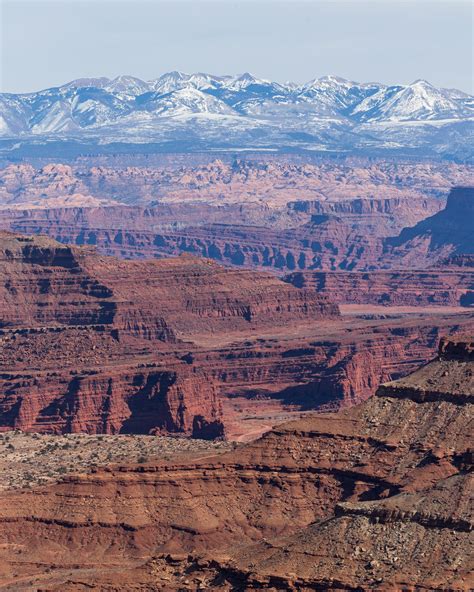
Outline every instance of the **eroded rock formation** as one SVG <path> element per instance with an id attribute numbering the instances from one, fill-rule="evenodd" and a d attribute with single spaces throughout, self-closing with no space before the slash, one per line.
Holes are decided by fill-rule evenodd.
<path id="1" fill-rule="evenodd" d="M 119 467 L 71 477 L 47 488 L 1 495 L 0 513 L 4 543 L 5 582 L 16 582 L 18 591 L 39 576 L 55 590 L 72 590 L 81 585 L 95 586 L 97 590 L 124 589 L 133 582 L 134 589 L 201 590 L 282 589 L 295 590 L 451 589 L 468 590 L 472 583 L 469 562 L 471 548 L 472 507 L 469 500 L 472 464 L 473 344 L 469 336 L 442 342 L 438 358 L 403 380 L 382 386 L 375 397 L 352 409 L 297 421 L 279 427 L 258 440 L 218 457 L 190 463 L 156 463 L 138 467 Z M 45 579 L 43 567 L 46 563 L 56 568 Z M 26 562 L 16 550 L 25 549 Z"/>
<path id="2" fill-rule="evenodd" d="M 212 335 L 249 327 L 254 330 L 297 321 L 338 318 L 338 309 L 323 297 L 300 291 L 267 274 L 226 270 L 213 262 L 186 257 L 158 262 L 127 262 L 97 256 L 88 250 L 67 247 L 43 237 L 33 238 L 2 234 L 0 259 L 2 308 L 0 312 L 1 367 L 0 386 L 0 423 L 3 428 L 55 432 L 85 431 L 89 433 L 148 432 L 181 433 L 205 437 L 217 437 L 223 434 L 221 408 L 211 374 L 195 364 L 186 341 L 195 333 Z"/>
<path id="3" fill-rule="evenodd" d="M 224 155 L 211 161 L 207 155 L 179 154 L 160 158 L 155 155 L 140 159 L 140 154 L 104 159 L 99 156 L 80 158 L 69 164 L 49 163 L 42 167 L 36 167 L 29 164 L 11 164 L 0 170 L 0 205 L 33 204 L 37 206 L 56 200 L 58 205 L 66 198 L 76 197 L 79 206 L 81 198 L 92 198 L 103 202 L 117 201 L 122 203 L 148 205 L 154 202 L 203 202 L 208 204 L 236 203 L 264 203 L 270 206 L 281 205 L 294 201 L 297 194 L 302 201 L 337 201 L 357 198 L 372 199 L 376 196 L 383 199 L 409 198 L 414 202 L 427 197 L 444 197 L 453 185 L 469 184 L 473 174 L 468 166 L 450 163 L 400 162 L 348 159 L 344 162 L 316 159 L 287 155 L 256 155 L 241 160 Z M 141 160 L 140 167 L 132 164 Z"/>
<path id="4" fill-rule="evenodd" d="M 124 261 L 95 254 L 91 249 L 68 247 L 44 237 L 34 238 L 3 234 L 0 291 L 4 305 L 0 311 L 0 425 L 4 428 L 51 432 L 85 431 L 89 433 L 150 432 L 191 434 L 204 437 L 222 436 L 224 423 L 229 437 L 241 438 L 262 433 L 290 413 L 315 409 L 335 409 L 357 403 L 373 394 L 380 382 L 401 376 L 432 356 L 440 335 L 474 326 L 473 315 L 456 313 L 433 315 L 342 317 L 328 297 L 281 282 L 271 274 L 224 268 L 212 261 L 187 257 L 156 261 Z"/>
<path id="5" fill-rule="evenodd" d="M 474 302 L 474 262 L 464 256 L 460 258 L 454 258 L 442 265 L 426 269 L 408 270 L 353 272 L 296 272 L 286 275 L 284 279 L 295 286 L 315 289 L 317 293 L 330 296 L 332 300 L 341 304 L 369 304 L 389 306 L 472 306 Z"/>

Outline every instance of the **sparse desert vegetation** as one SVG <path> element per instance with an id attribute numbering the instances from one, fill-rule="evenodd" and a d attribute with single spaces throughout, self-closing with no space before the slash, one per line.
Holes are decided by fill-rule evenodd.
<path id="1" fill-rule="evenodd" d="M 17 431 L 0 432 L 0 490 L 19 489 L 56 482 L 66 474 L 85 472 L 97 468 L 120 464 L 143 464 L 157 460 L 169 460 L 179 456 L 194 457 L 222 452 L 233 448 L 234 444 L 224 442 L 155 436 L 131 435 L 90 435 L 82 434 L 50 435 Z"/>

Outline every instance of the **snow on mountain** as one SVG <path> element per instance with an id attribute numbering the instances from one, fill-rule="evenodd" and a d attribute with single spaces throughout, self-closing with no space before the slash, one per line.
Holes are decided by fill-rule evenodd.
<path id="1" fill-rule="evenodd" d="M 142 110 L 151 111 L 158 115 L 163 115 L 169 117 L 194 113 L 234 114 L 234 112 L 228 105 L 212 96 L 192 87 L 189 87 L 163 94 L 157 93 L 148 93 L 138 98 L 137 102 Z"/>
<path id="2" fill-rule="evenodd" d="M 208 92 L 210 92 L 237 111 L 244 115 L 251 114 L 257 115 L 266 112 L 265 105 L 292 102 L 291 90 L 287 87 L 278 83 L 258 78 L 247 72 L 239 76 L 227 79 L 220 87 Z"/>
<path id="3" fill-rule="evenodd" d="M 164 74 L 155 80 L 148 82 L 149 88 L 157 93 L 163 94 L 186 88 L 194 88 L 198 90 L 207 90 L 219 88 L 226 81 L 232 77 L 228 76 L 217 76 L 199 72 L 200 73 L 188 74 L 177 71 L 173 71 Z"/>
<path id="4" fill-rule="evenodd" d="M 82 78 L 73 80 L 65 84 L 60 87 L 61 89 L 74 88 L 88 87 L 103 88 L 112 82 L 109 78 L 105 77 L 100 77 L 96 78 Z"/>
<path id="5" fill-rule="evenodd" d="M 103 86 L 104 89 L 111 93 L 117 93 L 121 98 L 138 96 L 151 90 L 150 85 L 146 82 L 136 77 L 125 75 L 118 76 Z"/>
<path id="6" fill-rule="evenodd" d="M 33 121 L 31 128 L 32 133 L 36 134 L 53 133 L 60 133 L 77 130 L 78 126 L 74 121 L 72 115 L 71 105 L 64 101 L 57 101 L 45 112 L 41 115 L 43 116 L 36 121 Z"/>
<path id="7" fill-rule="evenodd" d="M 246 89 L 250 86 L 256 85 L 265 87 L 267 86 L 271 86 L 272 82 L 267 80 L 259 79 L 246 71 L 244 74 L 231 78 L 226 81 L 223 86 L 228 90 L 233 91 L 241 91 Z"/>
<path id="8" fill-rule="evenodd" d="M 103 88 L 84 86 L 61 88 L 58 93 L 50 93 L 43 91 L 36 96 L 27 95 L 25 102 L 29 104 L 33 115 L 29 121 L 30 130 L 35 134 L 61 132 L 103 124 L 128 113 L 131 108 L 126 101 L 116 94 L 108 92 Z"/>
<path id="9" fill-rule="evenodd" d="M 184 87 L 190 75 L 177 71 L 172 71 L 162 75 L 158 78 L 154 80 L 149 81 L 150 90 L 151 90 L 159 94 L 163 94 L 175 91 L 180 89 Z"/>
<path id="10" fill-rule="evenodd" d="M 450 93 L 435 87 L 425 80 L 418 80 L 407 86 L 401 87 L 390 87 L 380 90 L 363 101 L 351 112 L 359 117 L 361 121 L 411 121 L 461 118 L 460 106 L 450 97 Z"/>
<path id="11" fill-rule="evenodd" d="M 326 76 L 312 80 L 305 84 L 280 83 L 258 78 L 247 72 L 237 76 L 217 76 L 201 72 L 189 74 L 173 70 L 149 82 L 130 76 L 76 79 L 61 86 L 24 94 L 0 94 L 0 137 L 11 139 L 47 137 L 50 141 L 56 136 L 105 143 L 114 141 L 143 142 L 174 142 L 194 143 L 201 146 L 220 146 L 232 143 L 237 147 L 254 147 L 258 149 L 271 149 L 284 147 L 338 151 L 380 146 L 389 149 L 411 148 L 461 154 L 469 153 L 474 97 L 456 89 L 437 88 L 422 79 L 408 85 L 387 86 L 377 83 L 360 83 L 333 76 Z"/>
<path id="12" fill-rule="evenodd" d="M 226 76 L 217 76 L 211 75 L 204 73 L 197 73 L 195 74 L 191 74 L 187 80 L 187 85 L 188 85 L 199 90 L 208 90 L 218 88 L 222 86 L 224 83 L 232 77 Z"/>
<path id="13" fill-rule="evenodd" d="M 297 94 L 298 100 L 313 104 L 318 107 L 321 112 L 337 114 L 346 113 L 349 108 L 375 93 L 383 89 L 383 85 L 377 84 L 362 84 L 354 82 L 335 76 L 325 76 L 306 83 Z"/>
<path id="14" fill-rule="evenodd" d="M 455 100 L 458 99 L 467 99 L 472 98 L 469 94 L 465 92 L 458 89 L 452 88 L 444 88 L 440 89 L 443 93 L 451 99 Z"/>
<path id="15" fill-rule="evenodd" d="M 29 127 L 27 122 L 31 115 L 31 111 L 28 105 L 17 95 L 4 93 L 6 94 L 0 94 L 0 135 L 9 136 L 19 135 L 28 131 Z"/>
<path id="16" fill-rule="evenodd" d="M 78 90 L 76 94 L 70 100 L 73 118 L 77 124 L 83 127 L 94 125 L 100 125 L 127 114 L 130 112 L 131 108 L 126 99 L 122 98 L 122 92 L 118 95 L 102 89 L 84 88 Z"/>

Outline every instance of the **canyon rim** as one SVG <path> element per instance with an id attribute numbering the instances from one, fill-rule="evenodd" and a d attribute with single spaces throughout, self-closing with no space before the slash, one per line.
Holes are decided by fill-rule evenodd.
<path id="1" fill-rule="evenodd" d="M 0 592 L 244 592 L 248 591 L 467 592 L 473 589 L 474 212 L 472 53 L 472 3 L 462 0 L 365 1 L 249 0 L 114 1 L 1 1 L 2 41 L 0 105 Z"/>

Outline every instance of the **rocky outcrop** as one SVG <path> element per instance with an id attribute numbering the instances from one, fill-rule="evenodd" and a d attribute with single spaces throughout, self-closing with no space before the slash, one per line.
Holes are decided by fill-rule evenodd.
<path id="1" fill-rule="evenodd" d="M 55 565 L 49 581 L 67 591 L 80 581 L 100 589 L 118 589 L 133 576 L 134 585 L 162 587 L 170 590 L 239 589 L 312 589 L 373 590 L 380 586 L 469 590 L 469 530 L 473 527 L 469 507 L 472 436 L 469 426 L 472 419 L 472 405 L 467 396 L 472 390 L 472 340 L 466 337 L 442 344 L 439 357 L 402 381 L 388 384 L 364 404 L 336 414 L 321 415 L 282 425 L 259 440 L 218 457 L 190 463 L 152 463 L 138 467 L 117 467 L 71 477 L 46 488 L 2 495 L 0 510 L 7 570 L 20 572 L 25 581 L 43 573 L 44 562 Z M 209 556 L 197 557 L 195 551 L 211 549 Z M 26 562 L 15 550 L 26 548 Z M 433 397 L 418 396 L 428 388 Z"/>
<path id="2" fill-rule="evenodd" d="M 363 272 L 321 272 L 311 271 L 288 274 L 283 279 L 295 286 L 314 289 L 318 294 L 326 295 L 339 304 L 368 304 L 390 306 L 472 306 L 474 302 L 474 265 L 470 265 L 467 255 L 458 259 L 459 265 L 448 262 L 442 266 L 420 270 L 371 271 Z"/>
<path id="3" fill-rule="evenodd" d="M 188 559 L 163 554 L 152 562 L 155 572 L 163 574 L 163 585 L 171 566 L 175 571 L 175 589 L 199 590 L 199 577 L 216 590 L 260 590 L 264 589 L 307 590 L 391 590 L 406 589 L 447 590 L 468 590 L 472 582 L 468 559 L 472 551 L 471 531 L 473 526 L 472 510 L 469 503 L 473 484 L 472 475 L 462 474 L 443 480 L 431 489 L 413 494 L 400 494 L 381 501 L 338 504 L 334 518 L 311 526 L 296 535 L 277 541 L 267 541 L 243 550 L 229 561 L 222 561 L 192 557 Z M 151 565 L 142 568 L 144 582 L 151 574 Z"/>
<path id="4" fill-rule="evenodd" d="M 117 305 L 111 300 L 111 291 L 83 269 L 82 262 L 86 252 L 81 253 L 45 237 L 34 238 L 0 233 L 0 296 L 3 305 L 0 311 L 0 327 L 29 327 L 55 325 L 107 325 L 113 322 Z"/>
<path id="5" fill-rule="evenodd" d="M 469 186 L 455 188 L 450 192 L 445 209 L 438 213 L 420 222 L 413 227 L 404 229 L 397 238 L 387 239 L 386 246 L 389 256 L 405 266 L 413 266 L 413 261 L 423 266 L 432 264 L 450 256 L 474 253 L 474 239 L 472 231 L 474 223 L 474 187 Z"/>
<path id="6" fill-rule="evenodd" d="M 332 410 L 361 402 L 374 394 L 380 383 L 408 374 L 434 355 L 440 336 L 464 328 L 468 331 L 474 329 L 474 317 L 461 314 L 436 317 L 405 317 L 368 320 L 362 317 L 356 321 L 343 318 L 317 330 L 296 325 L 288 330 L 279 332 L 276 337 L 264 335 L 228 343 L 220 343 L 218 349 L 195 351 L 193 361 L 206 369 L 224 392 L 230 394 L 233 400 L 239 392 L 249 403 L 257 399 L 263 413 L 267 403 L 278 400 L 285 405 L 296 405 L 298 409 Z"/>
<path id="7" fill-rule="evenodd" d="M 46 237 L 31 238 L 5 234 L 1 240 L 2 250 L 0 291 L 5 305 L 0 312 L 0 425 L 4 428 L 51 432 L 86 431 L 91 433 L 132 431 L 222 435 L 224 424 L 229 438 L 243 438 L 259 435 L 292 413 L 314 409 L 327 410 L 350 406 L 371 396 L 381 382 L 402 376 L 433 355 L 439 335 L 474 326 L 473 316 L 465 314 L 387 318 L 341 317 L 337 308 L 327 297 L 282 282 L 270 274 L 221 267 L 213 261 L 187 257 L 155 261 L 125 261 L 98 255 L 89 249 L 64 246 Z M 141 404 L 149 418 L 135 422 Z"/>
<path id="8" fill-rule="evenodd" d="M 5 329 L 0 332 L 0 431 L 17 430 L 48 433 L 155 433 L 193 435 L 197 437 L 210 438 L 222 437 L 224 433 L 220 400 L 214 384 L 204 371 L 181 359 L 176 353 L 163 351 L 153 356 L 149 350 L 143 347 L 143 342 L 120 336 L 120 332 L 105 325 L 87 326 L 58 326 L 23 329 Z"/>
<path id="9" fill-rule="evenodd" d="M 180 434 L 210 439 L 222 437 L 224 433 L 220 408 L 215 389 L 205 375 L 177 365 L 173 370 L 160 368 L 142 368 L 123 364 L 118 367 L 105 366 L 101 368 L 75 371 L 50 371 L 42 373 L 2 373 L 0 379 L 2 394 L 0 401 L 1 430 L 18 429 L 25 431 L 49 433 L 67 433 L 112 434 L 125 433 L 148 434 Z"/>

